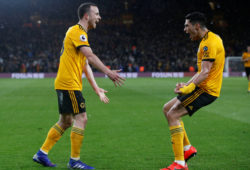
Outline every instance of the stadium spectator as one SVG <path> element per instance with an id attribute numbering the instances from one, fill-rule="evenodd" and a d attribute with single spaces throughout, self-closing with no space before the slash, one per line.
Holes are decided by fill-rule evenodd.
<path id="1" fill-rule="evenodd" d="M 198 7 L 183 0 L 177 2 L 173 0 L 167 1 L 157 1 L 153 2 L 149 0 L 141 1 L 127 0 L 126 6 L 123 1 L 102 1 L 101 5 L 103 13 L 104 19 L 97 30 L 89 33 L 89 37 L 94 40 L 90 42 L 98 45 L 92 49 L 106 65 L 110 65 L 112 69 L 123 69 L 123 71 L 139 71 L 139 66 L 144 66 L 144 72 L 161 71 L 188 71 L 190 65 L 195 65 L 195 55 L 197 51 L 196 46 L 188 41 L 180 32 L 182 28 L 181 21 L 183 17 L 183 11 L 191 11 Z M 40 0 L 32 0 L 23 2 L 18 11 L 15 7 L 20 4 L 16 1 L 12 3 L 5 2 L 0 5 L 0 56 L 2 61 L 0 72 L 19 72 L 24 71 L 23 64 L 26 66 L 26 72 L 58 72 L 59 54 L 66 29 L 70 26 L 74 25 L 77 19 L 71 9 L 75 8 L 82 2 L 79 0 L 72 1 L 60 0 L 56 0 L 48 2 Z M 244 47 L 249 39 L 249 32 L 247 27 L 240 23 L 249 22 L 246 11 L 233 9 L 227 1 L 222 1 L 218 8 L 211 9 L 206 1 L 202 1 L 198 6 L 209 14 L 211 22 L 210 27 L 214 27 L 223 38 L 227 56 L 236 55 L 241 55 Z M 131 56 L 134 58 L 131 67 L 129 64 Z M 176 11 L 177 5 L 180 10 Z M 236 16 L 243 16 L 239 18 Z"/>

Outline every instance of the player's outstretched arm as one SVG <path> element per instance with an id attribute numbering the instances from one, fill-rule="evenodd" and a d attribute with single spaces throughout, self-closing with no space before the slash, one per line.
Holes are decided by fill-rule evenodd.
<path id="1" fill-rule="evenodd" d="M 96 82 L 91 68 L 88 63 L 88 62 L 87 60 L 85 66 L 83 70 L 91 86 L 96 93 L 99 97 L 101 101 L 107 104 L 108 102 L 109 104 L 109 99 L 105 94 L 105 93 L 109 92 L 101 88 L 99 88 Z"/>
<path id="2" fill-rule="evenodd" d="M 111 70 L 107 68 L 97 56 L 93 53 L 91 48 L 89 47 L 81 47 L 80 49 L 81 51 L 86 57 L 91 65 L 92 65 L 99 70 L 105 74 L 112 80 L 116 87 L 117 86 L 121 86 L 124 82 L 126 80 L 117 73 L 121 71 L 119 70 Z"/>

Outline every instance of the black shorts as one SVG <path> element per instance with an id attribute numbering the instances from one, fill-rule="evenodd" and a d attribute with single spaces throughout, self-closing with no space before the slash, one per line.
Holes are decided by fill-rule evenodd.
<path id="1" fill-rule="evenodd" d="M 245 67 L 245 71 L 248 78 L 250 74 L 250 67 Z"/>
<path id="2" fill-rule="evenodd" d="M 207 93 L 203 90 L 198 87 L 196 87 L 194 91 L 190 93 L 185 95 L 180 95 L 176 98 L 180 100 L 182 105 L 186 108 L 190 116 L 192 116 L 192 114 L 201 108 L 211 103 L 217 99 L 218 98 Z"/>
<path id="3" fill-rule="evenodd" d="M 82 95 L 81 91 L 67 90 L 56 90 L 58 98 L 58 102 L 59 112 L 61 114 L 76 114 L 86 112 L 85 101 L 85 100 Z"/>

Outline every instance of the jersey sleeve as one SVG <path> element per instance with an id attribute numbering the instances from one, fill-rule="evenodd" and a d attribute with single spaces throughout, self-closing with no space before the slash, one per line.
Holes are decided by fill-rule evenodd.
<path id="1" fill-rule="evenodd" d="M 202 61 L 211 61 L 211 62 L 215 61 L 216 57 L 216 46 L 214 42 L 213 41 L 209 41 L 205 43 L 204 43 L 202 47 L 201 47 L 203 52 Z"/>
<path id="2" fill-rule="evenodd" d="M 86 33 L 84 32 L 76 31 L 72 31 L 69 35 L 71 40 L 72 40 L 73 43 L 76 48 L 78 49 L 83 46 L 85 46 L 89 47 L 90 46 L 88 41 L 88 37 Z"/>

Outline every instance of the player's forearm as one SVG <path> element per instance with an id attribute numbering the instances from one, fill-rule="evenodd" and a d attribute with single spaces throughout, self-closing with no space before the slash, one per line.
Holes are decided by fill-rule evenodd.
<path id="1" fill-rule="evenodd" d="M 188 85 L 194 81 L 195 78 L 196 80 L 196 77 L 200 74 L 198 73 L 197 73 L 185 84 Z"/>
<path id="2" fill-rule="evenodd" d="M 84 71 L 87 79 L 89 82 L 94 91 L 97 91 L 98 87 L 98 86 L 95 80 L 92 70 L 89 65 L 87 65 Z"/>
<path id="3" fill-rule="evenodd" d="M 201 66 L 201 70 L 193 80 L 193 83 L 196 85 L 198 85 L 205 80 L 208 76 L 213 65 L 213 62 L 207 61 L 203 61 Z"/>
<path id="4" fill-rule="evenodd" d="M 94 67 L 102 72 L 107 75 L 110 71 L 110 69 L 108 69 L 98 57 L 94 54 L 91 55 L 87 56 L 86 56 L 90 64 L 94 66 Z"/>
<path id="5" fill-rule="evenodd" d="M 193 80 L 192 82 L 196 85 L 198 85 L 202 82 L 208 77 L 209 73 L 208 71 L 202 71 L 198 74 L 197 75 Z"/>

